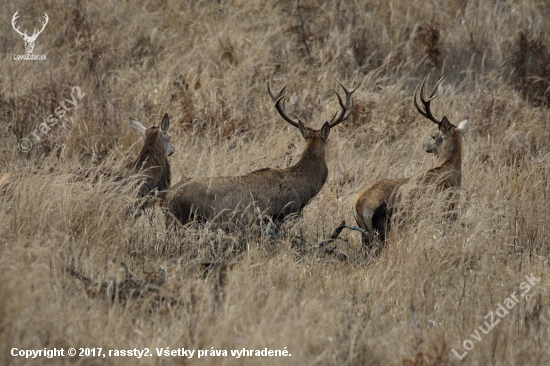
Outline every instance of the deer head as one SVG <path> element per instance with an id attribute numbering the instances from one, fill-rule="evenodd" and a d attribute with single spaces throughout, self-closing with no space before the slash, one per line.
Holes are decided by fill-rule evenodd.
<path id="1" fill-rule="evenodd" d="M 423 144 L 423 149 L 424 147 L 425 152 L 434 154 L 438 158 L 441 151 L 441 147 L 443 143 L 443 138 L 442 138 L 440 133 L 437 131 L 438 132 L 434 132 L 430 139 Z"/>
<path id="2" fill-rule="evenodd" d="M 335 91 L 342 109 L 341 113 L 336 112 L 330 121 L 326 121 L 319 131 L 307 126 L 297 117 L 294 119 L 287 115 L 284 105 L 284 101 L 285 95 L 283 94 L 286 87 L 286 83 L 276 95 L 271 90 L 268 81 L 268 92 L 270 96 L 275 103 L 275 106 L 280 116 L 290 124 L 298 129 L 303 137 L 306 141 L 319 140 L 326 146 L 326 142 L 331 129 L 349 118 L 353 111 L 353 100 L 350 98 L 355 90 L 355 86 L 350 92 L 342 83 L 339 83 L 345 93 L 345 103 L 342 99 L 339 94 Z"/>
<path id="3" fill-rule="evenodd" d="M 40 23 L 42 23 L 42 29 L 40 30 L 35 29 L 31 37 L 27 35 L 26 30 L 23 32 L 19 31 L 19 27 L 16 27 L 15 22 L 19 16 L 17 11 L 13 16 L 11 21 L 13 29 L 19 34 L 20 34 L 23 39 L 25 43 L 26 54 L 31 54 L 34 48 L 35 42 L 39 34 L 43 31 L 47 24 L 49 20 L 47 13 L 44 16 L 45 21 Z"/>
<path id="4" fill-rule="evenodd" d="M 435 99 L 437 90 L 442 78 L 437 82 L 430 96 L 426 100 L 424 97 L 424 89 L 426 78 L 426 76 L 421 84 L 420 93 L 420 100 L 424 107 L 424 111 L 419 105 L 417 101 L 417 88 L 414 94 L 414 104 L 419 113 L 424 117 L 430 120 L 438 125 L 438 131 L 433 134 L 428 141 L 424 143 L 423 147 L 426 152 L 435 154 L 438 158 L 440 155 L 443 147 L 446 141 L 451 141 L 455 144 L 458 143 L 457 139 L 459 139 L 466 133 L 469 128 L 469 123 L 468 118 L 459 123 L 458 127 L 450 123 L 448 119 L 445 116 L 440 120 L 434 117 L 430 109 L 430 102 Z"/>
<path id="5" fill-rule="evenodd" d="M 159 192 L 159 198 L 163 200 L 171 183 L 171 173 L 168 158 L 174 151 L 174 148 L 170 141 L 170 136 L 168 132 L 169 124 L 169 119 L 166 113 L 161 122 L 160 127 L 154 126 L 147 128 L 143 126 L 140 122 L 130 117 L 130 126 L 133 131 L 144 138 L 143 145 L 137 157 L 134 161 L 125 166 L 135 173 L 142 173 L 143 175 L 138 195 L 141 199 L 152 192 Z"/>
<path id="6" fill-rule="evenodd" d="M 154 140 L 151 143 L 157 144 L 162 147 L 166 156 L 170 156 L 174 152 L 174 148 L 170 141 L 170 134 L 168 133 L 169 125 L 169 119 L 167 114 L 165 114 L 162 120 L 160 126 L 160 131 L 158 126 L 152 126 L 148 128 L 144 127 L 140 122 L 130 117 L 130 126 L 133 132 L 143 137 L 145 141 Z"/>

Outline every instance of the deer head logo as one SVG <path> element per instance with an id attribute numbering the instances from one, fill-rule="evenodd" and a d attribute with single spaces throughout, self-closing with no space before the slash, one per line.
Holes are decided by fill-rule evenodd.
<path id="1" fill-rule="evenodd" d="M 49 19 L 47 14 L 45 13 L 44 17 L 45 21 L 42 24 L 42 28 L 39 32 L 36 27 L 32 35 L 33 36 L 28 36 L 26 32 L 19 31 L 19 27 L 16 27 L 16 21 L 19 16 L 17 10 L 11 20 L 12 26 L 17 33 L 21 35 L 25 43 L 26 54 L 31 54 L 34 48 L 35 42 L 39 34 L 43 31 L 47 24 Z"/>

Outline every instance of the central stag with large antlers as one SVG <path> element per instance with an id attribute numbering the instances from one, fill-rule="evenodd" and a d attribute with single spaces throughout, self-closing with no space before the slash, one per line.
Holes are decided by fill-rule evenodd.
<path id="1" fill-rule="evenodd" d="M 296 164 L 285 169 L 273 168 L 265 168 L 240 176 L 208 177 L 188 179 L 181 181 L 173 186 L 167 196 L 166 202 L 169 213 L 184 224 L 194 219 L 203 220 L 211 220 L 215 218 L 224 221 L 232 217 L 238 219 L 251 210 L 256 218 L 258 212 L 264 218 L 279 222 L 289 215 L 299 213 L 320 190 L 327 179 L 328 169 L 325 162 L 326 148 L 330 129 L 351 117 L 353 109 L 352 94 L 355 88 L 349 91 L 340 83 L 345 93 L 345 101 L 337 94 L 342 111 L 334 115 L 330 122 L 325 122 L 320 130 L 308 127 L 298 118 L 290 118 L 284 108 L 284 93 L 286 85 L 276 94 L 272 93 L 268 82 L 268 92 L 273 101 L 278 112 L 283 119 L 299 130 L 306 143 L 300 158 Z"/>
<path id="2" fill-rule="evenodd" d="M 461 179 L 462 137 L 469 127 L 468 118 L 461 122 L 456 128 L 445 116 L 440 120 L 434 117 L 430 109 L 430 102 L 435 99 L 438 86 L 442 79 L 439 80 L 428 98 L 424 98 L 424 89 L 426 78 L 424 78 L 420 90 L 420 100 L 424 107 L 424 111 L 417 102 L 417 89 L 414 93 L 414 105 L 421 116 L 437 124 L 439 130 L 423 145 L 426 152 L 435 154 L 438 158 L 436 166 L 418 176 L 413 183 L 428 184 L 435 184 L 438 189 L 447 189 L 461 186 Z M 373 238 L 378 237 L 383 243 L 389 229 L 392 213 L 398 203 L 397 196 L 400 189 L 412 178 L 400 178 L 396 179 L 380 179 L 375 181 L 358 193 L 353 200 L 353 213 L 359 226 L 371 235 L 362 235 L 362 243 L 370 251 L 373 245 Z"/>

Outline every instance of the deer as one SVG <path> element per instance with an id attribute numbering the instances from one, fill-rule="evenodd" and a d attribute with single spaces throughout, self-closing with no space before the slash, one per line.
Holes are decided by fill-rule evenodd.
<path id="1" fill-rule="evenodd" d="M 330 130 L 348 119 L 353 114 L 353 102 L 352 95 L 356 88 L 349 90 L 340 82 L 345 94 L 345 101 L 336 93 L 341 109 L 340 113 L 336 112 L 330 121 L 326 121 L 319 130 L 307 126 L 298 117 L 292 118 L 286 112 L 284 104 L 286 84 L 275 95 L 271 90 L 268 81 L 267 92 L 275 104 L 275 108 L 282 119 L 297 129 L 305 141 L 305 146 L 298 161 L 292 166 L 285 168 L 263 168 L 244 175 L 236 176 L 206 177 L 187 179 L 177 183 L 170 189 L 165 202 L 169 216 L 175 217 L 182 225 L 194 220 L 201 221 L 229 221 L 238 210 L 241 214 L 255 212 L 261 214 L 263 220 L 271 220 L 276 226 L 289 216 L 299 214 L 310 201 L 321 190 L 328 176 L 328 170 L 325 160 Z"/>
<path id="2" fill-rule="evenodd" d="M 11 23 L 13 28 L 23 39 L 25 43 L 26 54 L 31 54 L 33 51 L 37 37 L 42 33 L 48 23 L 49 19 L 47 14 L 45 12 L 44 18 L 44 22 L 42 22 L 42 29 L 38 30 L 35 28 L 32 36 L 28 36 L 26 32 L 19 31 L 19 27 L 16 26 L 16 21 L 19 16 L 17 10 L 12 18 Z"/>
<path id="3" fill-rule="evenodd" d="M 121 171 L 114 171 L 110 169 L 102 171 L 95 168 L 87 169 L 78 169 L 69 171 L 73 182 L 91 178 L 95 179 L 99 176 L 110 178 L 115 182 L 135 182 L 140 185 L 135 198 L 140 199 L 150 196 L 158 199 L 162 202 L 171 184 L 171 173 L 168 158 L 174 151 L 174 147 L 170 141 L 171 137 L 168 131 L 170 123 L 168 114 L 165 114 L 159 126 L 144 127 L 137 119 L 129 117 L 129 125 L 132 131 L 143 138 L 143 144 L 137 157 L 132 161 L 124 165 Z M 9 185 L 18 181 L 23 174 L 24 170 L 19 170 L 6 173 L 0 178 L 0 195 L 5 194 Z M 150 205 L 153 200 L 148 200 L 139 207 L 144 208 Z"/>
<path id="4" fill-rule="evenodd" d="M 436 124 L 439 129 L 422 145 L 425 151 L 436 156 L 436 166 L 417 176 L 416 181 L 421 185 L 435 184 L 438 190 L 445 190 L 461 186 L 462 137 L 469 130 L 469 122 L 468 118 L 459 123 L 458 127 L 450 123 L 445 115 L 441 120 L 434 117 L 430 109 L 430 102 L 436 98 L 436 93 L 442 78 L 438 81 L 429 97 L 424 98 L 424 90 L 426 78 L 423 79 L 420 89 L 420 100 L 424 108 L 419 107 L 417 94 L 418 86 L 415 90 L 413 98 L 415 107 L 421 116 Z M 390 228 L 391 216 L 398 202 L 398 193 L 403 186 L 413 178 L 385 179 L 378 179 L 357 193 L 353 198 L 353 214 L 358 225 L 370 235 L 368 236 L 362 233 L 361 244 L 370 252 L 373 248 L 375 237 L 383 244 L 386 240 L 387 234 Z"/>
<path id="5" fill-rule="evenodd" d="M 160 126 L 151 126 L 147 128 L 134 118 L 130 117 L 129 122 L 132 131 L 140 136 L 144 139 L 143 145 L 136 159 L 125 166 L 126 175 L 141 175 L 140 186 L 138 193 L 137 198 L 141 198 L 153 194 L 163 201 L 171 185 L 171 172 L 168 157 L 174 153 L 174 147 L 170 141 L 171 137 L 168 131 L 170 123 L 167 112 L 163 117 Z"/>

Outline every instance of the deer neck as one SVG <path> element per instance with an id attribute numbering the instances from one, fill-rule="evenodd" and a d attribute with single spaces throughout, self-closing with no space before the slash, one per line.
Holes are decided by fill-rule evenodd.
<path id="1" fill-rule="evenodd" d="M 316 140 L 308 141 L 308 142 L 298 162 L 294 165 L 286 169 L 292 178 L 297 181 L 295 189 L 300 192 L 300 195 L 304 198 L 306 202 L 318 193 L 324 184 L 328 176 L 328 169 L 325 160 L 325 148 L 322 141 Z"/>
<path id="2" fill-rule="evenodd" d="M 461 170 L 461 164 L 462 146 L 460 138 L 454 134 L 450 138 L 444 141 L 443 144 L 440 155 L 437 162 L 437 166 L 442 167 L 447 166 L 445 167 L 451 168 L 457 170 Z"/>
<path id="3" fill-rule="evenodd" d="M 153 141 L 148 141 L 148 138 L 135 161 L 130 164 L 129 167 L 135 173 L 141 172 L 145 177 L 143 191 L 146 194 L 152 190 L 157 189 L 160 191 L 164 191 L 170 187 L 171 179 L 171 174 L 170 167 L 167 156 L 163 152 L 163 147 L 160 146 Z"/>
<path id="4" fill-rule="evenodd" d="M 445 174 L 450 174 L 447 182 L 449 187 L 461 186 L 461 163 L 462 147 L 461 140 L 459 136 L 454 135 L 444 142 L 442 148 L 435 170 L 441 172 L 445 172 Z"/>

